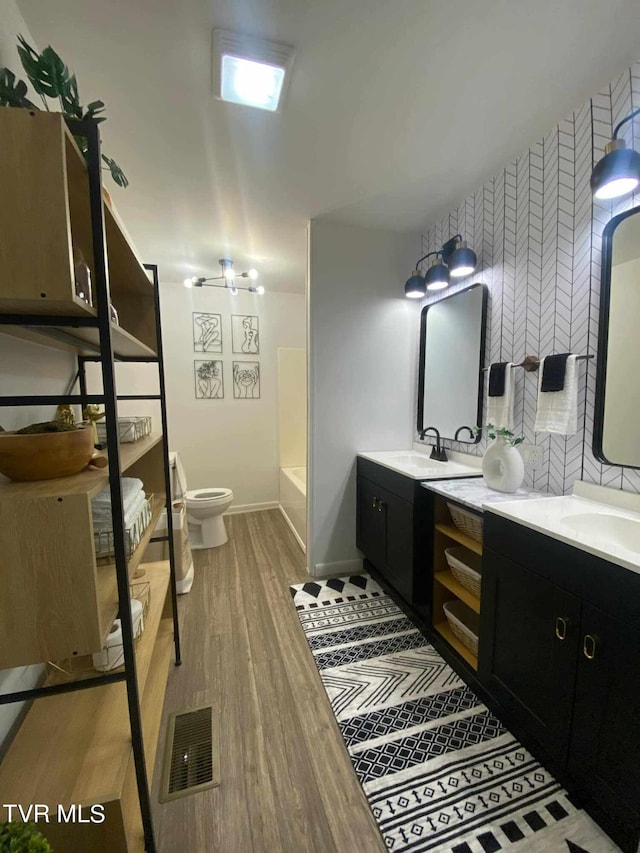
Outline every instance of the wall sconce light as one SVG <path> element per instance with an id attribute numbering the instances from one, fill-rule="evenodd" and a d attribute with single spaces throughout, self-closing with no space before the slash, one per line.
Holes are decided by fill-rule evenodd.
<path id="1" fill-rule="evenodd" d="M 617 137 L 622 126 L 640 114 L 640 108 L 632 112 L 618 123 L 614 130 L 612 140 L 605 147 L 605 156 L 599 160 L 592 172 L 590 184 L 594 198 L 607 200 L 617 198 L 634 191 L 640 183 L 640 154 L 632 149 L 628 149 L 624 140 Z"/>
<path id="2" fill-rule="evenodd" d="M 265 292 L 265 288 L 261 285 L 250 284 L 246 287 L 238 286 L 235 279 L 240 278 L 250 279 L 253 283 L 258 277 L 258 271 L 253 268 L 247 271 L 238 273 L 234 271 L 233 260 L 227 258 L 219 259 L 221 270 L 221 275 L 209 278 L 193 276 L 184 280 L 184 286 L 188 288 L 205 286 L 218 287 L 223 287 L 229 289 L 232 295 L 237 295 L 239 290 L 245 290 L 262 296 Z M 213 283 L 212 282 L 224 281 L 220 284 Z"/>
<path id="3" fill-rule="evenodd" d="M 462 240 L 462 236 L 458 234 L 446 242 L 440 250 L 431 252 L 419 259 L 413 272 L 405 284 L 405 295 L 409 298 L 423 298 L 429 290 L 435 291 L 448 287 L 451 277 L 460 278 L 473 274 L 477 264 L 477 257 L 474 251 Z M 430 257 L 434 258 L 424 277 L 418 268 L 420 263 Z"/>

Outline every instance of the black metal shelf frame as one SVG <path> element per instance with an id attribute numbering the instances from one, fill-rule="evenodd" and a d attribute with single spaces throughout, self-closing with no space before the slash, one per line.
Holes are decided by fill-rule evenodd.
<path id="1" fill-rule="evenodd" d="M 166 501 L 167 535 L 155 537 L 150 541 L 168 541 L 175 661 L 176 666 L 181 664 L 181 656 L 172 514 L 167 414 L 160 311 L 158 269 L 156 265 L 143 265 L 152 274 L 157 340 L 157 355 L 153 357 L 118 356 L 114 353 L 110 317 L 110 293 L 103 210 L 99 126 L 95 121 L 66 120 L 72 133 L 87 140 L 88 150 L 87 157 L 94 264 L 94 287 L 97 317 L 57 316 L 53 317 L 24 314 L 0 315 L 0 327 L 7 325 L 30 327 L 97 327 L 99 331 L 99 355 L 77 355 L 79 394 L 0 396 L 0 407 L 15 406 L 75 404 L 84 406 L 92 402 L 105 406 L 109 481 L 113 519 L 114 558 L 123 637 L 124 671 L 64 683 L 0 694 L 0 706 L 34 699 L 122 682 L 126 684 L 132 744 L 146 853 L 156 852 L 145 756 L 131 609 L 130 588 L 120 469 L 120 446 L 118 424 L 118 400 L 159 400 L 161 409 L 162 439 Z M 160 393 L 152 395 L 117 395 L 115 365 L 117 361 L 133 363 L 157 363 Z M 88 394 L 85 365 L 87 361 L 101 364 L 103 394 Z"/>

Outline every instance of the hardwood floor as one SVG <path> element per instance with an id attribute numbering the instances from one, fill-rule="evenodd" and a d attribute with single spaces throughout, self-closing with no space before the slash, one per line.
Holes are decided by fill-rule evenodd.
<path id="1" fill-rule="evenodd" d="M 227 517 L 229 542 L 220 548 L 194 553 L 196 574 L 192 591 L 180 599 L 183 653 L 183 665 L 170 668 L 163 718 L 170 712 L 211 703 L 220 715 L 221 786 L 164 804 L 157 803 L 157 788 L 164 741 L 164 722 L 152 795 L 159 853 L 340 853 L 381 853 L 386 850 L 352 767 L 290 598 L 289 584 L 307 580 L 304 556 L 278 510 Z"/>

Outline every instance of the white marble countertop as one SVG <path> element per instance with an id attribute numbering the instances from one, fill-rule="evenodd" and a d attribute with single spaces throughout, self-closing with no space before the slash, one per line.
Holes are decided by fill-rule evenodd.
<path id="1" fill-rule="evenodd" d="M 515 493 L 505 493 L 494 490 L 488 487 L 483 479 L 443 480 L 435 482 L 426 482 L 422 484 L 425 488 L 477 511 L 482 512 L 485 505 L 490 504 L 528 500 L 548 497 L 545 493 L 539 492 L 525 488 L 521 488 Z"/>
<path id="2" fill-rule="evenodd" d="M 486 510 L 516 522 L 543 534 L 640 574 L 640 496 L 578 481 L 574 486 L 574 495 L 546 497 L 537 500 L 505 502 L 485 505 Z"/>
<path id="3" fill-rule="evenodd" d="M 472 456 L 447 450 L 448 459 L 446 463 L 431 459 L 426 451 L 431 451 L 431 446 L 415 446 L 412 450 L 358 452 L 357 456 L 366 459 L 411 479 L 416 480 L 435 480 L 455 478 L 477 477 L 482 475 L 479 465 L 479 457 Z"/>

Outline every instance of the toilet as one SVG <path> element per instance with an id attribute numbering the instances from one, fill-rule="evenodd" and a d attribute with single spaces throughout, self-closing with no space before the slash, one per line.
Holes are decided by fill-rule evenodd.
<path id="1" fill-rule="evenodd" d="M 226 543 L 228 539 L 224 523 L 223 514 L 233 502 L 233 493 L 230 489 L 218 488 L 204 488 L 204 489 L 185 491 L 184 498 L 187 509 L 187 517 L 189 524 L 189 535 L 192 549 L 204 549 L 217 547 Z"/>
<path id="2" fill-rule="evenodd" d="M 228 540 L 223 518 L 223 514 L 233 502 L 233 493 L 230 489 L 218 488 L 206 488 L 195 490 L 187 490 L 186 475 L 178 453 L 169 453 L 172 478 L 172 499 L 183 501 L 186 506 L 186 511 L 188 526 L 189 543 L 192 550 L 212 548 L 222 545 Z"/>

